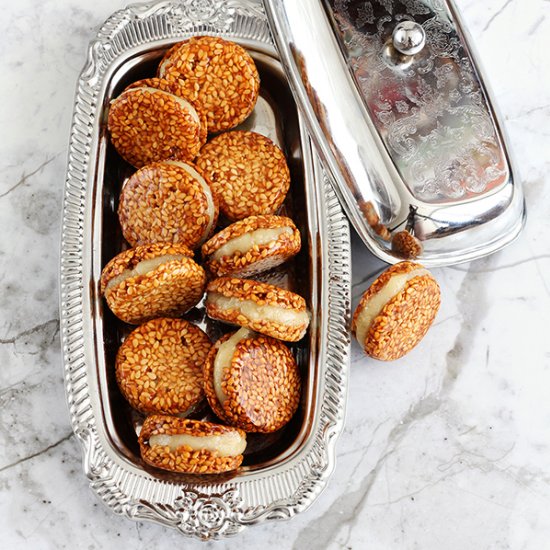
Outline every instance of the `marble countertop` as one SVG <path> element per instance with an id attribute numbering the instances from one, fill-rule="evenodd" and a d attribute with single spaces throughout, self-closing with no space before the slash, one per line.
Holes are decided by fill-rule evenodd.
<path id="1" fill-rule="evenodd" d="M 276 522 L 257 526 L 226 542 L 204 544 L 184 539 L 178 533 L 153 524 L 134 522 L 111 514 L 92 493 L 82 472 L 80 448 L 70 429 L 64 392 L 59 339 L 58 275 L 61 205 L 74 87 L 85 58 L 87 44 L 105 18 L 123 4 L 113 0 L 41 2 L 37 0 L 21 0 L 4 6 L 0 24 L 0 65 L 4 84 L 0 106 L 0 125 L 3 134 L 0 152 L 0 284 L 0 546 L 4 549 L 97 549 L 170 547 L 255 549 L 260 547 L 330 549 L 514 550 L 548 548 L 550 537 L 550 445 L 548 427 L 550 423 L 550 107 L 550 3 L 546 0 L 458 0 L 498 101 L 524 183 L 529 212 L 528 223 L 519 241 L 493 256 L 461 266 L 435 270 L 443 291 L 443 304 L 436 323 L 420 347 L 402 360 L 388 365 L 365 359 L 354 343 L 345 430 L 338 442 L 336 470 L 327 488 L 310 509 L 287 523 Z M 353 247 L 354 304 L 367 285 L 368 276 L 382 267 L 355 239 Z"/>

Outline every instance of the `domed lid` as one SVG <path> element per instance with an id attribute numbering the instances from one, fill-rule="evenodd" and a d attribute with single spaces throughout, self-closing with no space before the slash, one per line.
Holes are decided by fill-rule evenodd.
<path id="1" fill-rule="evenodd" d="M 355 229 L 372 252 L 389 263 L 414 258 L 428 266 L 446 265 L 467 261 L 496 251 L 516 237 L 523 226 L 525 210 L 522 192 L 514 176 L 503 133 L 454 4 L 445 0 L 263 0 L 279 53 L 306 124 Z"/>

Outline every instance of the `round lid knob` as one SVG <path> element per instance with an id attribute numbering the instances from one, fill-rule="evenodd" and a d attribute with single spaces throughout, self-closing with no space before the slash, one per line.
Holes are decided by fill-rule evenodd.
<path id="1" fill-rule="evenodd" d="M 413 21 L 401 21 L 395 28 L 393 32 L 393 45 L 395 49 L 404 55 L 412 56 L 420 52 L 425 45 L 426 39 L 426 35 L 424 29 L 420 24 Z"/>

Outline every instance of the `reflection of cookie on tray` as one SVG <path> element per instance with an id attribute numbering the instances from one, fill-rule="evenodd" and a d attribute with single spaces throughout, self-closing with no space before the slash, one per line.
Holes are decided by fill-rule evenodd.
<path id="1" fill-rule="evenodd" d="M 188 163 L 170 160 L 147 165 L 140 169 L 127 180 L 121 192 L 118 213 L 120 222 L 125 239 L 133 246 L 153 242 L 169 242 L 182 243 L 194 249 L 208 238 L 216 224 L 218 213 L 217 201 L 207 181 L 196 167 Z"/>
<path id="2" fill-rule="evenodd" d="M 300 340 L 305 334 L 309 325 L 309 317 L 304 298 L 290 291 L 265 283 L 248 279 L 221 277 L 208 284 L 206 302 L 207 314 L 211 318 L 239 326 L 246 327 L 261 333 L 281 340 L 294 342 Z"/>
<path id="3" fill-rule="evenodd" d="M 290 185 L 290 173 L 283 151 L 269 139 L 255 132 L 234 131 L 224 133 L 211 139 L 201 150 L 196 162 L 197 166 L 205 173 L 212 185 L 212 189 L 218 196 L 221 212 L 231 221 L 242 219 L 251 215 L 272 214 L 282 205 Z"/>
<path id="4" fill-rule="evenodd" d="M 216 276 L 230 275 L 243 276 L 251 276 L 273 268 L 285 262 L 299 252 L 301 244 L 300 234 L 292 220 L 287 217 L 267 215 L 249 217 L 232 224 L 216 234 L 203 245 L 201 250 L 207 269 Z"/>
<path id="5" fill-rule="evenodd" d="M 201 115 L 193 103 L 176 94 L 173 87 L 159 79 L 150 79 L 137 82 L 129 87 L 118 97 L 111 102 L 108 117 L 108 127 L 113 145 L 120 155 L 128 162 L 138 168 L 149 163 L 170 158 L 185 160 L 191 160 L 195 158 L 205 141 L 204 116 L 201 123 Z"/>
<path id="6" fill-rule="evenodd" d="M 289 349 L 281 341 L 242 328 L 237 332 L 222 337 L 210 351 L 204 369 L 205 392 L 211 408 L 223 421 L 249 432 L 269 433 L 279 429 L 289 422 L 297 409 L 300 396 L 300 375 L 295 359 Z"/>
<path id="7" fill-rule="evenodd" d="M 366 354 L 377 359 L 388 361 L 397 359 L 408 353 L 420 342 L 433 322 L 440 305 L 440 291 L 439 286 L 432 274 L 420 265 L 410 262 L 401 262 L 385 270 L 365 292 L 353 316 L 352 331 Z"/>
<path id="8" fill-rule="evenodd" d="M 116 377 L 120 390 L 132 407 L 145 414 L 158 413 L 177 415 L 187 413 L 202 401 L 204 396 L 202 366 L 212 345 L 207 335 L 198 327 L 182 319 L 158 318 L 143 324 L 130 333 L 119 349 L 116 359 Z"/>
<path id="9" fill-rule="evenodd" d="M 145 420 L 138 439 L 143 460 L 152 466 L 174 472 L 198 474 L 214 474 L 234 470 L 241 465 L 246 444 L 246 434 L 239 429 L 212 423 L 159 415 L 151 415 Z"/>
<path id="10" fill-rule="evenodd" d="M 203 268 L 193 261 L 191 251 L 186 245 L 167 243 L 157 243 L 135 247 L 120 253 L 107 264 L 101 274 L 100 289 L 113 313 L 122 320 L 131 324 L 138 324 L 156 317 L 175 317 L 181 315 L 198 303 L 202 297 L 206 282 L 206 276 Z"/>
<path id="11" fill-rule="evenodd" d="M 191 100 L 199 103 L 206 113 L 209 132 L 218 132 L 230 129 L 241 123 L 251 114 L 259 94 L 259 75 L 253 60 L 241 46 L 218 37 L 200 36 L 194 37 L 177 44 L 169 50 L 159 65 L 158 73 L 160 77 L 177 83 L 188 92 Z"/>

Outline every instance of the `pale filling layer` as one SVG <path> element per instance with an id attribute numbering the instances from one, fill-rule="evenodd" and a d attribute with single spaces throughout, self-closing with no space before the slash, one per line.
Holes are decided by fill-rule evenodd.
<path id="1" fill-rule="evenodd" d="M 204 436 L 196 436 L 185 434 L 170 435 L 164 434 L 153 435 L 149 439 L 149 446 L 159 445 L 163 447 L 169 447 L 171 452 L 175 452 L 179 447 L 186 446 L 194 450 L 205 450 L 211 452 L 217 452 L 219 456 L 226 457 L 233 457 L 242 454 L 246 447 L 246 437 L 235 431 L 223 433 L 224 434 Z"/>
<path id="2" fill-rule="evenodd" d="M 289 227 L 279 227 L 277 228 L 260 228 L 231 239 L 212 254 L 211 258 L 216 261 L 225 256 L 231 256 L 237 252 L 244 253 L 256 246 L 262 246 L 276 240 L 284 233 L 293 234 L 293 229 Z"/>
<path id="3" fill-rule="evenodd" d="M 170 58 L 166 58 L 165 60 L 160 63 L 158 70 L 158 74 L 160 78 L 164 78 L 166 70 L 166 67 L 170 60 Z"/>
<path id="4" fill-rule="evenodd" d="M 178 166 L 184 170 L 199 183 L 207 200 L 207 208 L 208 224 L 199 243 L 202 244 L 210 234 L 215 220 L 215 206 L 211 188 L 203 177 L 192 166 L 180 161 L 167 160 L 162 163 Z"/>
<path id="5" fill-rule="evenodd" d="M 420 268 L 407 273 L 392 276 L 383 288 L 368 300 L 358 317 L 356 325 L 356 337 L 361 346 L 363 346 L 368 331 L 373 321 L 380 313 L 387 303 L 400 293 L 405 287 L 408 281 L 416 277 L 430 274 L 426 269 Z"/>
<path id="6" fill-rule="evenodd" d="M 307 311 L 297 311 L 273 305 L 260 305 L 252 300 L 245 300 L 232 297 L 227 297 L 219 293 L 208 293 L 207 302 L 224 310 L 233 309 L 238 310 L 252 321 L 259 321 L 263 320 L 267 322 L 282 324 L 292 327 L 302 326 L 304 324 L 309 324 L 309 317 Z"/>
<path id="7" fill-rule="evenodd" d="M 186 256 L 182 255 L 173 255 L 167 254 L 154 258 L 140 261 L 133 269 L 127 269 L 109 281 L 106 286 L 106 291 L 117 286 L 126 280 L 130 278 L 145 275 L 155 270 L 160 266 L 171 261 L 180 260 Z"/>
<path id="8" fill-rule="evenodd" d="M 229 369 L 238 344 L 242 340 L 250 337 L 254 333 L 247 328 L 242 328 L 220 345 L 214 361 L 213 370 L 213 383 L 216 396 L 222 407 L 227 398 L 222 388 L 222 384 L 227 369 Z"/>
<path id="9" fill-rule="evenodd" d="M 156 88 L 145 86 L 140 86 L 128 89 L 126 92 L 130 92 L 134 90 L 141 90 L 149 93 L 162 94 L 166 95 L 181 105 L 191 116 L 196 123 L 200 125 L 200 118 L 197 112 L 191 103 L 180 97 L 174 94 Z"/>

